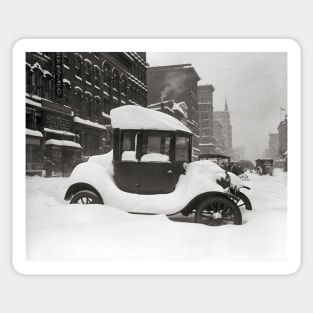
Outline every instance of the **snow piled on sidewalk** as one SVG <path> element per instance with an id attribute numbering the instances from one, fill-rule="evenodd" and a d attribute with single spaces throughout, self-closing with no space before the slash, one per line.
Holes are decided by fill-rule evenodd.
<path id="1" fill-rule="evenodd" d="M 279 172 L 274 176 L 259 176 L 249 173 L 251 190 L 246 192 L 250 198 L 254 209 L 250 211 L 242 210 L 244 224 L 240 226 L 228 225 L 217 227 L 213 227 L 192 223 L 193 216 L 185 218 L 180 215 L 169 218 L 163 214 L 157 215 L 145 215 L 131 214 L 109 206 L 99 205 L 68 205 L 63 199 L 68 182 L 68 178 L 30 178 L 26 180 L 27 190 L 27 235 L 27 259 L 44 261 L 85 260 L 104 260 L 108 261 L 117 260 L 125 261 L 166 260 L 208 260 L 233 261 L 237 260 L 248 261 L 276 261 L 287 260 L 287 224 L 286 173 Z"/>

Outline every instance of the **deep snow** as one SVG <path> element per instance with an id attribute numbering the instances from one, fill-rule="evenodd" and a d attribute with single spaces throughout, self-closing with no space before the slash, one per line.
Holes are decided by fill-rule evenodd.
<path id="1" fill-rule="evenodd" d="M 287 259 L 287 173 L 277 172 L 275 176 L 259 176 L 255 174 L 248 174 L 250 178 L 249 184 L 253 190 L 245 192 L 250 198 L 254 209 L 250 211 L 242 210 L 244 224 L 240 226 L 228 225 L 217 227 L 213 227 L 192 223 L 193 216 L 185 217 L 179 215 L 169 218 L 163 214 L 157 215 L 143 215 L 131 214 L 112 207 L 100 205 L 68 205 L 63 198 L 69 178 L 45 178 L 35 177 L 26 179 L 27 191 L 26 211 L 27 221 L 26 243 L 28 260 L 121 260 L 125 261 L 134 260 L 202 260 L 214 260 L 229 261 L 233 260 L 256 261 L 282 261 Z"/>

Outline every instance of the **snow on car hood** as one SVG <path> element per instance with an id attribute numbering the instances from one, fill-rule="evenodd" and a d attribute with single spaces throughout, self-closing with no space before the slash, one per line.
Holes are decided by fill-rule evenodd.
<path id="1" fill-rule="evenodd" d="M 116 186 L 113 176 L 112 155 L 107 154 L 102 156 L 91 157 L 88 162 L 79 164 L 74 170 L 70 178 L 70 184 L 82 182 L 88 183 L 98 190 L 102 197 L 104 204 L 118 208 L 128 212 L 159 214 L 174 214 L 180 211 L 195 197 L 200 194 L 211 191 L 215 191 L 224 192 L 223 188 L 216 183 L 216 179 L 221 177 L 226 172 L 220 170 L 211 163 L 199 161 L 191 163 L 186 166 L 186 174 L 180 176 L 174 191 L 168 194 L 142 195 L 125 192 L 121 190 Z"/>

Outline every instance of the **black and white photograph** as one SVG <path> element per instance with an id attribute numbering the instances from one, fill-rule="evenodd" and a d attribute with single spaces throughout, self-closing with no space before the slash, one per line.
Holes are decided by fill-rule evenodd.
<path id="1" fill-rule="evenodd" d="M 26 190 L 25 213 L 25 262 L 35 264 L 39 262 L 121 262 L 144 263 L 167 262 L 237 263 L 243 262 L 288 263 L 290 256 L 288 249 L 289 231 L 288 185 L 293 185 L 289 175 L 290 163 L 288 155 L 289 138 L 288 111 L 291 104 L 288 100 L 288 51 L 210 51 L 188 52 L 182 51 L 152 52 L 147 48 L 147 52 L 93 51 L 25 51 L 25 76 L 25 153 L 24 174 Z M 214 274 L 214 267 L 208 270 Z M 219 266 L 218 273 L 224 272 Z"/>

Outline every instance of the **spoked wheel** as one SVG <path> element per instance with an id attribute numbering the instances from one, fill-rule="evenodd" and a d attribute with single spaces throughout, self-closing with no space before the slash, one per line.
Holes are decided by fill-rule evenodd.
<path id="1" fill-rule="evenodd" d="M 207 198 L 202 201 L 199 205 L 196 210 L 195 217 L 195 222 L 203 224 L 210 226 L 218 226 L 230 224 L 238 225 L 242 225 L 242 218 L 241 211 L 233 201 L 223 197 L 215 196 L 216 197 Z"/>
<path id="2" fill-rule="evenodd" d="M 252 205 L 249 199 L 244 193 L 237 191 L 236 195 L 239 199 L 240 200 L 235 200 L 235 202 L 239 208 L 245 208 L 247 210 L 252 210 Z"/>
<path id="3" fill-rule="evenodd" d="M 102 203 L 98 195 L 91 191 L 87 190 L 83 190 L 76 193 L 72 198 L 70 202 L 70 204 L 85 204 L 83 205 L 92 204 L 100 204 Z"/>

